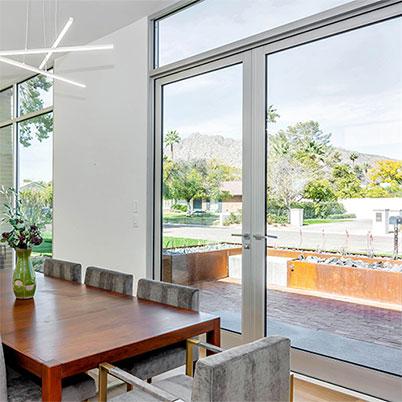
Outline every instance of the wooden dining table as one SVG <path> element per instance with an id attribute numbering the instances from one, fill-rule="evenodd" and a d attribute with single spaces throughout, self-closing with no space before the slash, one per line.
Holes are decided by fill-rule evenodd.
<path id="1" fill-rule="evenodd" d="M 0 270 L 0 331 L 4 349 L 13 362 L 41 379 L 43 401 L 54 402 L 61 400 L 63 379 L 96 368 L 100 363 L 107 362 L 112 363 L 182 341 L 193 336 L 205 334 L 208 342 L 220 347 L 220 321 L 219 317 L 204 313 L 169 306 L 74 283 L 37 274 L 37 290 L 33 300 L 16 300 L 11 286 L 12 270 Z"/>

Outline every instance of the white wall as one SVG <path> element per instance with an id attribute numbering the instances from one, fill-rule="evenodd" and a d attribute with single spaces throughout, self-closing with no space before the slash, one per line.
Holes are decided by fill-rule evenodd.
<path id="1" fill-rule="evenodd" d="M 146 276 L 145 256 L 146 252 L 146 182 L 147 160 L 147 57 L 147 19 L 145 18 L 93 43 L 114 43 L 115 49 L 109 52 L 80 54 L 70 54 L 55 63 L 55 72 L 86 84 L 88 88 L 82 89 L 56 81 L 54 91 L 54 257 L 80 262 L 84 268 L 90 265 L 99 266 L 134 274 L 136 279 Z M 133 227 L 134 200 L 138 201 L 138 228 Z"/>
<path id="2" fill-rule="evenodd" d="M 373 211 L 376 209 L 389 209 L 392 211 L 397 211 L 402 210 L 402 198 L 355 198 L 351 199 L 343 199 L 338 201 L 343 204 L 345 208 L 347 213 L 351 213 L 355 214 L 358 219 L 373 219 Z"/>

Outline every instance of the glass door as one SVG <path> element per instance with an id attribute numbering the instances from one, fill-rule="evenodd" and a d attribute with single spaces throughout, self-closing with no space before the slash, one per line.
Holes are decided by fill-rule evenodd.
<path id="1" fill-rule="evenodd" d="M 160 184 L 158 200 L 160 200 L 156 239 L 160 242 L 155 257 L 157 269 L 155 276 L 166 282 L 197 287 L 200 291 L 200 310 L 221 316 L 222 327 L 230 337 L 239 341 L 249 334 L 243 301 L 247 294 L 244 290 L 249 270 L 245 269 L 249 258 L 250 224 L 246 210 L 248 189 L 246 169 L 250 153 L 248 119 L 243 117 L 248 109 L 248 80 L 244 78 L 247 70 L 247 53 L 227 60 L 174 75 L 157 81 L 157 101 L 160 124 L 155 132 L 159 133 L 156 146 L 159 154 L 156 171 L 161 175 L 157 180 Z"/>

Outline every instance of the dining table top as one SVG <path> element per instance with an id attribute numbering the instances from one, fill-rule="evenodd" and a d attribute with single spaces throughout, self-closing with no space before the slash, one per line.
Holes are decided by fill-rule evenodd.
<path id="1" fill-rule="evenodd" d="M 42 274 L 37 273 L 37 289 L 34 298 L 30 300 L 16 300 L 12 288 L 12 270 L 0 270 L 0 331 L 3 345 L 14 352 L 17 359 L 27 369 L 40 377 L 44 366 L 49 367 L 56 366 L 60 367 L 62 378 L 96 367 L 102 361 L 112 362 L 184 340 L 189 337 L 204 333 L 212 334 L 211 340 L 220 341 L 218 333 L 220 322 L 218 317 L 206 313 L 191 311 L 116 293 L 63 280 L 46 277 Z"/>

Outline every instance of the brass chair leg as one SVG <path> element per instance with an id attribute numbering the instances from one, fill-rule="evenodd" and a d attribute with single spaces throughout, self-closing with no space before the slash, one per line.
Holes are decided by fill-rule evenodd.
<path id="1" fill-rule="evenodd" d="M 186 345 L 186 375 L 189 376 L 193 377 L 193 348 L 194 342 L 190 341 L 192 340 L 187 340 Z"/>
<path id="2" fill-rule="evenodd" d="M 132 390 L 133 388 L 132 384 L 126 384 L 126 391 L 128 392 Z"/>
<path id="3" fill-rule="evenodd" d="M 294 374 L 291 374 L 290 377 L 290 402 L 294 402 Z"/>
<path id="4" fill-rule="evenodd" d="M 99 368 L 99 386 L 98 401 L 101 402 L 106 402 L 107 400 L 107 370 L 101 366 Z"/>

